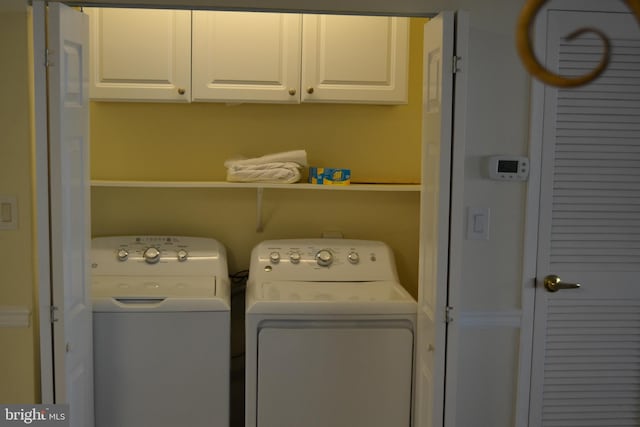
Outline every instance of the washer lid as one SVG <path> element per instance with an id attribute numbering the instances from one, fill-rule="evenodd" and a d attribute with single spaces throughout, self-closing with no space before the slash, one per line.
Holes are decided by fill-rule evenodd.
<path id="1" fill-rule="evenodd" d="M 374 282 L 313 282 L 276 281 L 261 283 L 254 287 L 249 296 L 247 312 L 252 313 L 349 313 L 369 314 L 398 313 L 415 314 L 417 310 L 416 302 L 401 285 L 395 282 L 384 281 Z"/>
<path id="2" fill-rule="evenodd" d="M 105 311 L 214 311 L 229 310 L 229 296 L 224 287 L 217 283 L 217 276 L 190 276 L 186 277 L 178 276 L 121 276 L 109 275 L 107 276 L 92 276 L 92 299 L 94 312 Z"/>

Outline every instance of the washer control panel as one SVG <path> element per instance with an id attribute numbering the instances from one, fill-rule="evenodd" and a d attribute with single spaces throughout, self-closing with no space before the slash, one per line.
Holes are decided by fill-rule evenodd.
<path id="1" fill-rule="evenodd" d="M 265 277 L 274 280 L 305 280 L 354 281 L 377 280 L 397 280 L 396 270 L 392 252 L 384 242 L 348 239 L 288 239 L 265 241 L 257 245 L 253 250 L 250 269 L 250 276 Z"/>
<path id="2" fill-rule="evenodd" d="M 189 252 L 188 243 L 177 237 L 166 237 L 144 236 L 142 237 L 136 237 L 115 243 L 119 246 L 115 250 L 117 260 L 121 262 L 133 262 L 137 261 L 141 258 L 148 264 L 156 264 L 162 260 L 167 262 L 167 258 L 172 258 L 180 262 L 188 261 L 189 257 Z"/>
<path id="3" fill-rule="evenodd" d="M 212 265 L 223 261 L 226 269 L 226 250 L 216 239 L 193 237 L 169 236 L 111 236 L 92 239 L 92 266 L 93 274 L 114 274 L 118 271 L 122 274 L 167 274 L 172 272 L 193 271 L 204 271 L 206 275 L 213 269 Z"/>

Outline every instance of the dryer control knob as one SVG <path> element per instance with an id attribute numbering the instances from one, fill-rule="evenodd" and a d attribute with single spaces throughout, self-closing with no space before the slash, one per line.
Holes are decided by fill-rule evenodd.
<path id="1" fill-rule="evenodd" d="M 353 251 L 349 253 L 347 257 L 349 262 L 354 265 L 359 263 L 360 257 L 359 259 L 359 254 L 356 252 Z"/>
<path id="2" fill-rule="evenodd" d="M 293 264 L 297 264 L 300 262 L 301 258 L 301 256 L 299 252 L 292 252 L 289 256 L 290 262 Z"/>
<path id="3" fill-rule="evenodd" d="M 324 266 L 325 267 L 331 265 L 333 261 L 333 254 L 327 249 L 321 249 L 323 250 L 318 251 L 315 257 L 318 265 L 320 266 Z"/>
<path id="4" fill-rule="evenodd" d="M 126 249 L 119 249 L 117 253 L 117 259 L 120 261 L 126 261 L 128 258 L 129 253 L 128 252 Z"/>
<path id="5" fill-rule="evenodd" d="M 278 264 L 280 260 L 280 256 L 279 252 L 274 252 L 276 251 L 269 253 L 269 258 L 271 263 L 274 264 Z"/>
<path id="6" fill-rule="evenodd" d="M 177 253 L 177 257 L 178 261 L 183 262 L 187 260 L 188 258 L 188 253 L 186 250 L 182 249 L 180 249 Z"/>
<path id="7" fill-rule="evenodd" d="M 157 248 L 153 247 L 149 247 L 144 251 L 143 256 L 146 262 L 150 264 L 154 264 L 158 262 L 160 259 L 160 252 Z"/>

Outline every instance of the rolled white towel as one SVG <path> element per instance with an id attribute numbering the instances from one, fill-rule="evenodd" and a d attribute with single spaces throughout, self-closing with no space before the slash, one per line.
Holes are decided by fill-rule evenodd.
<path id="1" fill-rule="evenodd" d="M 227 169 L 227 180 L 231 182 L 254 182 L 277 183 L 291 183 L 298 182 L 301 177 L 300 169 L 307 164 L 306 155 L 306 150 L 296 150 L 287 152 L 271 154 L 256 158 L 227 160 L 224 164 Z"/>

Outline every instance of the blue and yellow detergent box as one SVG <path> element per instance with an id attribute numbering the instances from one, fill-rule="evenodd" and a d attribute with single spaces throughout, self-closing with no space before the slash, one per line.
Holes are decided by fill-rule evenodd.
<path id="1" fill-rule="evenodd" d="M 309 176 L 308 181 L 309 183 L 325 185 L 346 185 L 350 184 L 351 173 L 350 169 L 337 168 L 309 167 Z"/>

